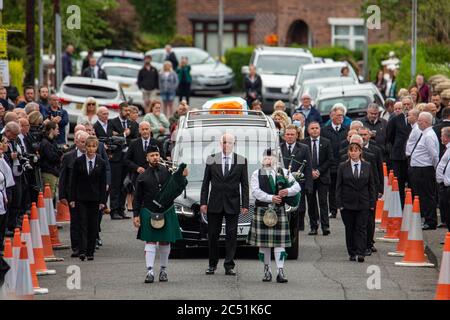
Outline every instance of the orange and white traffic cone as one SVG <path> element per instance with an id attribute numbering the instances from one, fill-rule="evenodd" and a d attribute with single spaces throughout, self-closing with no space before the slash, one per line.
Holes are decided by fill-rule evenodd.
<path id="1" fill-rule="evenodd" d="M 411 221 L 410 229 L 408 233 L 408 240 L 406 246 L 405 254 L 403 260 L 395 263 L 396 266 L 417 267 L 434 267 L 434 264 L 426 262 L 426 257 L 424 253 L 424 244 L 421 223 L 420 207 L 419 198 L 415 197 L 413 204 L 413 209 Z"/>
<path id="2" fill-rule="evenodd" d="M 53 249 L 57 250 L 58 249 L 67 249 L 70 247 L 62 244 L 59 238 L 58 228 L 56 224 L 56 219 L 55 212 L 53 204 L 53 198 L 51 190 L 49 184 L 46 184 L 44 190 L 44 205 L 46 210 L 49 228 L 50 236 L 51 241 Z"/>
<path id="3" fill-rule="evenodd" d="M 6 292 L 7 298 L 13 298 L 15 294 L 16 281 L 17 275 L 17 268 L 14 261 L 12 245 L 10 237 L 5 239 L 4 254 L 4 259 L 6 262 L 10 267 L 8 271 L 5 276 L 4 283 L 4 288 Z"/>
<path id="4" fill-rule="evenodd" d="M 34 294 L 39 295 L 44 294 L 48 294 L 48 288 L 40 288 L 38 280 L 36 273 L 36 267 L 33 250 L 32 241 L 30 230 L 30 225 L 28 215 L 24 215 L 22 226 L 22 230 L 21 241 L 26 242 L 28 258 L 32 277 L 33 288 Z"/>
<path id="5" fill-rule="evenodd" d="M 392 191 L 392 185 L 394 177 L 394 174 L 392 169 L 389 174 L 388 179 L 387 187 L 385 191 L 385 198 L 383 210 L 382 220 L 380 225 L 379 226 L 378 231 L 386 232 L 388 221 L 388 216 L 391 205 Z"/>
<path id="6" fill-rule="evenodd" d="M 65 224 L 70 223 L 70 214 L 69 207 L 62 203 L 63 202 L 58 201 L 57 204 L 57 209 L 56 222 L 59 224 Z"/>
<path id="7" fill-rule="evenodd" d="M 13 241 L 13 247 L 12 245 L 13 251 L 13 255 L 15 270 L 17 274 L 17 272 L 18 264 L 20 256 L 21 244 L 21 239 L 20 230 L 19 228 L 15 228 L 14 232 Z"/>
<path id="8" fill-rule="evenodd" d="M 50 262 L 64 261 L 64 258 L 58 258 L 54 255 L 49 229 L 47 218 L 47 215 L 45 207 L 43 194 L 41 191 L 38 196 L 38 200 L 37 207 L 39 215 L 40 228 L 41 232 L 42 239 L 44 252 L 45 261 Z"/>
<path id="9" fill-rule="evenodd" d="M 436 290 L 435 300 L 450 300 L 450 232 L 447 232 L 445 239 L 443 251 L 442 261 L 441 263 L 440 272 L 437 289 Z"/>
<path id="10" fill-rule="evenodd" d="M 20 249 L 20 254 L 18 266 L 17 275 L 15 295 L 17 299 L 26 300 L 32 300 L 34 294 L 32 281 L 32 277 L 29 263 L 26 242 L 22 242 Z"/>
<path id="11" fill-rule="evenodd" d="M 410 229 L 412 216 L 412 206 L 413 206 L 411 189 L 406 189 L 405 205 L 404 205 L 402 222 L 400 231 L 399 236 L 399 241 L 395 252 L 389 252 L 388 255 L 389 256 L 403 257 L 405 253 L 408 238 L 408 234 Z"/>
<path id="12" fill-rule="evenodd" d="M 33 202 L 31 208 L 30 218 L 31 234 L 32 243 L 33 247 L 33 251 L 36 268 L 36 273 L 38 276 L 47 275 L 55 275 L 57 271 L 48 269 L 47 268 L 44 256 L 44 252 L 41 233 L 40 229 L 40 225 L 38 211 L 37 207 L 35 202 Z"/>
<path id="13" fill-rule="evenodd" d="M 376 207 L 376 211 L 375 222 L 379 224 L 380 223 L 382 222 L 384 203 L 386 199 L 386 193 L 388 189 L 388 178 L 387 167 L 386 163 L 383 163 L 384 186 L 383 191 L 384 189 L 383 196 L 379 199 L 377 200 Z"/>
<path id="14" fill-rule="evenodd" d="M 388 215 L 387 226 L 387 230 L 385 235 L 381 238 L 376 239 L 383 242 L 399 242 L 399 235 L 401 227 L 402 221 L 402 211 L 397 178 L 393 178 L 392 189 L 390 204 L 390 209 Z"/>

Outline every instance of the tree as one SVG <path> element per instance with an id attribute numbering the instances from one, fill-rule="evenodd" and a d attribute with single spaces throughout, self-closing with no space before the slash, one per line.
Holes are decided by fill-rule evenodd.
<path id="1" fill-rule="evenodd" d="M 176 20 L 176 0 L 131 0 L 131 2 L 135 7 L 140 17 L 140 21 L 141 31 L 162 35 L 172 36 L 175 34 Z"/>
<path id="2" fill-rule="evenodd" d="M 139 25 L 135 8 L 134 6 L 130 4 L 128 0 L 118 0 L 118 7 L 113 10 L 111 10 L 107 13 L 106 18 L 110 26 L 114 27 L 112 31 L 111 38 L 111 47 L 116 49 L 131 50 L 135 48 L 138 37 Z"/>

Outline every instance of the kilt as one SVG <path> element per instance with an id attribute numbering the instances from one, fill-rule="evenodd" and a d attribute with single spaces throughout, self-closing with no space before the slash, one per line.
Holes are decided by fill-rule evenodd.
<path id="1" fill-rule="evenodd" d="M 268 227 L 264 224 L 263 219 L 264 213 L 267 208 L 261 207 L 256 207 L 255 212 L 253 216 L 250 230 L 247 241 L 252 245 L 260 247 L 270 247 L 268 248 L 277 247 L 291 247 L 290 229 L 287 214 L 283 208 L 277 211 L 278 223 L 273 227 Z"/>
<path id="2" fill-rule="evenodd" d="M 173 243 L 178 240 L 183 238 L 181 233 L 177 215 L 175 211 L 174 206 L 170 206 L 172 207 L 166 211 L 164 215 L 165 223 L 164 227 L 160 229 L 154 229 L 150 224 L 150 211 L 146 208 L 142 208 L 140 212 L 140 227 L 138 232 L 137 239 L 148 242 L 169 242 Z"/>

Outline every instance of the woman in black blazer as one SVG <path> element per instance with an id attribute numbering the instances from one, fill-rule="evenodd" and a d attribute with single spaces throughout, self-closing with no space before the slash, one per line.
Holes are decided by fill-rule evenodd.
<path id="1" fill-rule="evenodd" d="M 260 76 L 256 73 L 256 68 L 253 64 L 249 68 L 249 74 L 245 77 L 244 82 L 244 89 L 246 96 L 245 98 L 247 102 L 247 106 L 248 105 L 250 109 L 254 100 L 261 100 L 262 96 L 262 80 Z"/>
<path id="2" fill-rule="evenodd" d="M 106 162 L 97 155 L 98 141 L 96 137 L 90 136 L 86 141 L 86 154 L 80 157 L 75 160 L 72 172 L 71 184 L 70 204 L 72 208 L 77 208 L 80 218 L 80 260 L 84 261 L 87 255 L 87 260 L 93 260 L 97 235 L 99 210 L 104 210 L 106 203 Z"/>
<path id="3" fill-rule="evenodd" d="M 351 143 L 348 147 L 348 160 L 340 165 L 337 172 L 336 193 L 336 202 L 337 206 L 340 210 L 345 227 L 347 251 L 350 257 L 350 261 L 364 262 L 364 258 L 367 245 L 367 224 L 369 212 L 375 207 L 375 182 L 370 163 L 363 160 L 361 156 L 362 152 L 362 146 L 356 143 Z"/>

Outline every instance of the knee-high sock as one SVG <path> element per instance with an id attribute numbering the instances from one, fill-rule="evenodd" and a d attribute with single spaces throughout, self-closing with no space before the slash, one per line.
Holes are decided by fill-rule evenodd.
<path id="1" fill-rule="evenodd" d="M 278 269 L 284 267 L 284 261 L 287 255 L 284 248 L 278 247 L 276 248 L 274 248 L 274 253 L 277 266 Z"/>
<path id="2" fill-rule="evenodd" d="M 269 265 L 270 267 L 271 257 L 271 248 L 264 247 L 260 247 L 259 249 L 259 253 L 260 261 L 264 263 L 264 265 Z"/>
<path id="3" fill-rule="evenodd" d="M 145 246 L 145 252 L 146 266 L 148 270 L 153 269 L 155 259 L 156 255 L 156 244 L 152 244 L 148 243 Z"/>
<path id="4" fill-rule="evenodd" d="M 169 256 L 171 247 L 169 242 L 169 244 L 167 245 L 163 245 L 159 244 L 159 251 L 161 268 L 166 268 L 168 265 Z"/>

